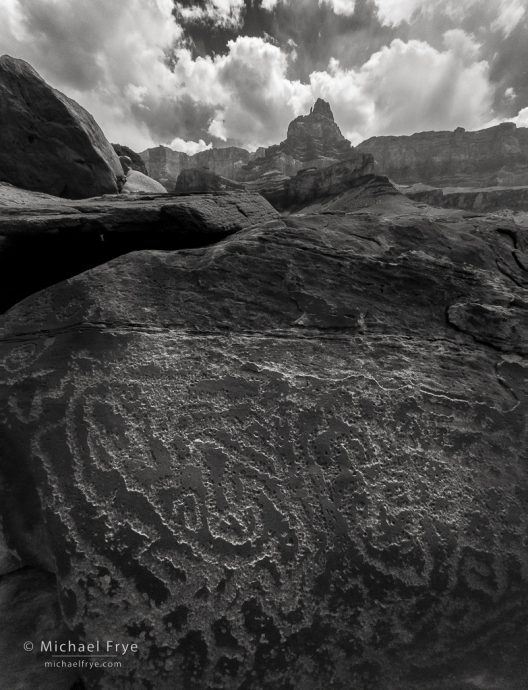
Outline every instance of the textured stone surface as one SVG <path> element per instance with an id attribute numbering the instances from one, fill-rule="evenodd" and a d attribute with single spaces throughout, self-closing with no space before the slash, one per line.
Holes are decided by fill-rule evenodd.
<path id="1" fill-rule="evenodd" d="M 226 178 L 206 168 L 188 168 L 183 170 L 179 175 L 174 190 L 175 193 L 188 193 L 233 190 L 245 190 L 245 186 L 232 180 Z"/>
<path id="2" fill-rule="evenodd" d="M 321 169 L 315 168 L 300 172 L 289 178 L 277 180 L 259 181 L 247 184 L 247 188 L 257 191 L 276 208 L 281 211 L 296 211 L 315 203 L 325 203 L 328 199 L 336 197 L 357 187 L 362 187 L 373 178 L 374 161 L 371 155 L 361 154 L 352 154 L 346 159 Z"/>
<path id="3" fill-rule="evenodd" d="M 411 199 L 429 204 L 446 208 L 452 208 L 467 209 L 482 212 L 504 209 L 517 210 L 528 210 L 528 186 L 520 187 L 461 188 L 450 187 L 444 188 L 436 188 L 421 184 L 407 186 L 398 186 L 399 190 Z"/>
<path id="4" fill-rule="evenodd" d="M 440 187 L 457 187 L 522 186 L 528 185 L 528 128 L 517 128 L 514 123 L 505 123 L 476 132 L 467 132 L 461 127 L 454 131 L 428 132 L 417 133 L 410 136 L 383 136 L 370 138 L 357 146 L 358 151 L 372 153 L 377 162 L 376 172 L 387 175 L 395 182 L 401 184 L 423 183 Z"/>
<path id="5" fill-rule="evenodd" d="M 68 198 L 77 199 L 117 192 L 123 173 L 118 157 L 92 116 L 77 103 L 60 92 L 50 87 L 28 63 L 4 54 L 0 60 L 0 180 L 22 188 Z"/>
<path id="6" fill-rule="evenodd" d="M 8 312 L 3 347 L 6 368 L 5 429 L 40 488 L 44 518 L 56 560 L 64 617 L 85 639 L 103 638 L 139 643 L 139 652 L 120 669 L 83 677 L 88 690 L 211 690 L 351 690 L 524 690 L 527 673 L 528 503 L 526 417 L 526 274 L 513 254 L 526 255 L 527 231 L 511 217 L 480 217 L 447 210 L 423 211 L 396 194 L 391 214 L 380 204 L 353 212 L 304 213 L 250 227 L 211 247 L 170 252 L 145 251 L 128 254 L 24 300 Z"/>
<path id="7" fill-rule="evenodd" d="M 171 196 L 164 194 L 142 195 L 115 195 L 78 202 L 62 200 L 51 196 L 23 191 L 9 185 L 0 185 L 0 313 L 30 294 L 125 253 L 142 248 L 169 249 L 207 244 L 233 232 L 259 224 L 279 215 L 260 195 L 250 193 Z"/>
<path id="8" fill-rule="evenodd" d="M 30 568 L 24 568 L 0 577 L 0 619 L 2 623 L 0 631 L 0 687 L 4 690 L 70 690 L 79 676 L 79 670 L 74 668 L 46 668 L 44 663 L 54 661 L 50 653 L 40 651 L 40 640 L 55 640 L 62 642 L 68 639 L 67 631 L 62 621 L 57 594 L 56 579 L 54 574 Z M 34 646 L 33 651 L 26 651 L 23 645 L 30 641 Z"/>
<path id="9" fill-rule="evenodd" d="M 127 172 L 125 183 L 121 191 L 128 194 L 139 193 L 166 193 L 167 191 L 165 187 L 152 178 L 136 170 L 133 169 Z"/>
<path id="10" fill-rule="evenodd" d="M 22 562 L 16 551 L 10 548 L 4 533 L 2 521 L 0 517 L 0 577 L 6 574 L 18 569 L 22 566 Z"/>
<path id="11" fill-rule="evenodd" d="M 127 146 L 118 144 L 111 144 L 118 157 L 125 156 L 129 157 L 132 162 L 132 169 L 142 173 L 145 175 L 148 175 L 148 171 L 140 154 L 134 151 Z"/>
<path id="12" fill-rule="evenodd" d="M 354 155 L 354 150 L 349 141 L 343 136 L 334 120 L 329 104 L 318 98 L 309 115 L 298 117 L 289 124 L 286 139 L 279 144 L 260 149 L 252 153 L 240 148 L 230 147 L 223 149 L 209 149 L 191 156 L 162 146 L 147 150 L 140 154 L 146 164 L 149 174 L 171 190 L 182 170 L 196 168 L 205 168 L 229 180 L 245 183 L 249 182 L 267 184 L 271 181 L 276 182 L 295 175 L 300 171 L 309 168 L 324 168 L 338 161 Z"/>
<path id="13" fill-rule="evenodd" d="M 309 205 L 319 204 L 324 205 L 348 192 L 356 191 L 357 195 L 361 197 L 362 203 L 367 205 L 371 201 L 365 197 L 365 186 L 378 184 L 383 179 L 383 193 L 400 194 L 385 178 L 375 179 L 373 173 L 374 163 L 372 155 L 351 153 L 348 158 L 323 168 L 312 168 L 302 171 L 291 177 L 280 175 L 265 176 L 254 181 L 243 184 L 234 182 L 209 171 L 201 169 L 190 169 L 180 172 L 174 192 L 186 193 L 195 192 L 209 192 L 219 190 L 241 190 L 252 191 L 261 195 L 280 211 L 297 211 Z"/>

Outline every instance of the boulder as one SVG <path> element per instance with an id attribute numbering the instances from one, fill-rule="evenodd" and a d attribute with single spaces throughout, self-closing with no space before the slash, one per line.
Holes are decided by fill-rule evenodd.
<path id="1" fill-rule="evenodd" d="M 145 175 L 149 175 L 147 169 L 139 153 L 136 152 L 127 146 L 122 145 L 118 144 L 111 144 L 118 157 L 125 156 L 129 157 L 131 160 L 131 165 L 132 169 L 142 173 Z"/>
<path id="2" fill-rule="evenodd" d="M 24 189 L 47 193 L 60 197 L 76 199 L 116 193 L 122 181 L 123 172 L 116 154 L 93 118 L 87 111 L 74 101 L 47 84 L 30 65 L 23 61 L 4 54 L 0 59 L 0 174 L 0 180 Z"/>
<path id="3" fill-rule="evenodd" d="M 380 194 L 356 209 L 301 213 L 254 223 L 210 246 L 176 251 L 143 250 L 129 253 L 28 297 L 7 312 L 2 350 L 7 373 L 2 394 L 6 435 L 19 448 L 19 466 L 30 469 L 55 561 L 64 620 L 83 640 L 106 639 L 139 646 L 118 668 L 82 671 L 87 690 L 139 689 L 240 690 L 458 690 L 477 687 L 523 690 L 526 679 L 528 560 L 526 541 L 528 510 L 526 373 L 527 325 L 526 272 L 514 253 L 527 257 L 528 227 L 511 218 L 420 206 L 396 193 L 384 207 Z"/>
<path id="4" fill-rule="evenodd" d="M 122 190 L 123 193 L 147 193 L 162 194 L 167 192 L 166 188 L 158 182 L 150 177 L 134 169 L 130 169 L 126 175 L 126 180 Z"/>

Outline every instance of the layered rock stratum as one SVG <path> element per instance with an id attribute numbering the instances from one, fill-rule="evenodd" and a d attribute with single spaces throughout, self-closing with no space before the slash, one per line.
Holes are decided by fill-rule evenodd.
<path id="1" fill-rule="evenodd" d="M 46 83 L 29 64 L 4 54 L 0 59 L 0 180 L 21 188 L 74 199 L 117 193 L 123 181 L 123 172 L 118 157 L 92 116 L 77 103 Z"/>
<path id="2" fill-rule="evenodd" d="M 343 690 L 455 690 L 474 687 L 524 688 L 528 590 L 526 436 L 527 275 L 524 268 L 528 231 L 521 216 L 480 215 L 419 206 L 378 180 L 368 196 L 353 189 L 283 218 L 269 207 L 270 215 L 209 246 L 170 251 L 142 250 L 128 253 L 28 297 L 7 311 L 2 344 L 6 373 L 4 430 L 14 449 L 7 470 L 12 487 L 30 478 L 39 492 L 43 540 L 24 556 L 44 562 L 49 548 L 65 621 L 81 640 L 109 639 L 140 645 L 120 668 L 82 673 L 87 690 L 135 689 L 318 690 L 326 686 Z M 15 530 L 7 535 L 10 549 L 24 536 Z M 209 204 L 209 197 L 193 196 L 193 203 Z"/>
<path id="3" fill-rule="evenodd" d="M 380 136 L 369 138 L 357 146 L 357 151 L 372 153 L 376 161 L 376 171 L 387 176 L 396 183 L 410 185 L 420 183 L 437 187 L 463 187 L 482 188 L 499 186 L 516 187 L 528 185 L 528 128 L 516 127 L 515 123 L 508 122 L 479 131 L 469 132 L 460 127 L 453 131 L 423 132 L 407 136 Z"/>

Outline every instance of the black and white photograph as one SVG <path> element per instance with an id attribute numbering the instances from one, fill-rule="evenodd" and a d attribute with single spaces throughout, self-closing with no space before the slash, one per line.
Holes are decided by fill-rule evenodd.
<path id="1" fill-rule="evenodd" d="M 0 0 L 0 690 L 528 690 L 528 0 Z"/>

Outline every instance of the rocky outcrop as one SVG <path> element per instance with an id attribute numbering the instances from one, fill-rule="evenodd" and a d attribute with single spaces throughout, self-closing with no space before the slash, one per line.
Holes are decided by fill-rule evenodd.
<path id="1" fill-rule="evenodd" d="M 92 116 L 74 101 L 47 84 L 30 65 L 23 61 L 4 55 L 0 59 L 0 181 L 7 182 L 21 188 L 73 199 L 116 193 L 122 181 L 123 172 L 116 154 Z"/>
<path id="2" fill-rule="evenodd" d="M 148 174 L 166 187 L 169 191 L 173 191 L 178 178 L 181 172 L 188 169 L 205 168 L 225 178 L 232 180 L 238 180 L 238 170 L 258 154 L 250 153 L 244 149 L 233 147 L 207 149 L 192 156 L 185 153 L 173 150 L 165 146 L 159 146 L 154 148 L 148 149 L 140 154 L 148 170 Z"/>
<path id="3" fill-rule="evenodd" d="M 426 185 L 419 184 L 408 186 L 399 185 L 398 189 L 409 198 L 417 201 L 440 207 L 473 210 L 477 212 L 484 212 L 504 209 L 528 211 L 528 186 L 522 187 L 461 188 L 436 188 Z"/>
<path id="4" fill-rule="evenodd" d="M 131 194 L 138 193 L 145 193 L 162 194 L 168 191 L 158 182 L 152 178 L 136 170 L 132 169 L 126 173 L 126 180 L 122 190 L 123 193 Z"/>
<path id="5" fill-rule="evenodd" d="M 359 210 L 275 216 L 209 246 L 170 252 L 142 250 L 121 256 L 23 300 L 5 315 L 5 430 L 38 487 L 43 517 L 56 563 L 63 617 L 82 640 L 107 639 L 139 646 L 119 668 L 83 672 L 86 689 L 293 690 L 459 690 L 469 686 L 521 690 L 526 680 L 528 476 L 523 456 L 526 445 L 527 274 L 516 255 L 526 258 L 528 229 L 511 218 L 422 208 L 397 193 L 398 212 L 381 211 L 381 181 L 377 198 Z"/>
<path id="6" fill-rule="evenodd" d="M 145 175 L 149 175 L 147 169 L 140 154 L 134 151 L 127 146 L 122 145 L 118 144 L 111 144 L 118 157 L 126 156 L 131 159 L 131 168 Z"/>
<path id="7" fill-rule="evenodd" d="M 170 190 L 183 170 L 197 168 L 205 168 L 225 178 L 241 183 L 262 181 L 265 185 L 271 182 L 279 182 L 307 168 L 323 168 L 353 155 L 354 150 L 349 141 L 344 138 L 335 122 L 329 104 L 319 98 L 308 115 L 298 117 L 290 123 L 286 139 L 279 144 L 266 148 L 261 148 L 252 154 L 241 148 L 210 149 L 191 156 L 163 147 L 149 149 L 141 154 L 151 176 L 158 180 Z"/>
<path id="8" fill-rule="evenodd" d="M 0 313 L 30 294 L 128 252 L 144 248 L 170 250 L 207 245 L 230 234 L 277 217 L 276 211 L 260 195 L 241 192 L 234 194 L 220 193 L 201 196 L 137 195 L 118 195 L 78 202 L 63 200 L 46 195 L 19 190 L 11 186 L 0 184 L 0 273 L 2 280 L 0 292 Z"/>
<path id="9" fill-rule="evenodd" d="M 467 132 L 461 127 L 454 131 L 428 132 L 417 133 L 410 136 L 382 136 L 369 138 L 357 146 L 358 151 L 372 153 L 376 161 L 376 171 L 387 176 L 396 183 L 409 185 L 419 183 L 440 187 L 463 187 L 528 186 L 528 128 L 517 128 L 514 123 L 505 123 L 479 131 Z"/>
<path id="10" fill-rule="evenodd" d="M 357 155 L 351 154 L 347 159 L 321 169 L 315 168 L 304 170 L 291 177 L 279 175 L 265 175 L 257 180 L 243 184 L 236 183 L 204 169 L 189 169 L 181 172 L 175 188 L 175 192 L 191 193 L 238 189 L 258 193 L 270 202 L 272 206 L 280 211 L 295 211 L 317 203 L 322 205 L 350 190 L 360 188 L 363 192 L 364 184 L 372 182 L 373 160 L 372 156 L 363 154 Z M 390 187 L 394 194 L 399 194 L 385 177 L 386 187 Z M 389 191 L 385 187 L 383 192 Z"/>
<path id="11" fill-rule="evenodd" d="M 231 190 L 239 190 L 246 191 L 245 185 L 235 182 L 213 172 L 206 168 L 189 168 L 183 170 L 179 175 L 174 190 L 175 193 L 201 193 Z"/>
<path id="12" fill-rule="evenodd" d="M 297 211 L 308 205 L 315 203 L 322 203 L 326 200 L 342 194 L 355 187 L 361 186 L 373 176 L 374 161 L 371 155 L 352 155 L 347 159 L 321 169 L 314 168 L 297 173 L 295 176 L 278 180 L 261 180 L 247 185 L 248 189 L 256 190 L 263 196 L 276 208 L 281 211 Z"/>

